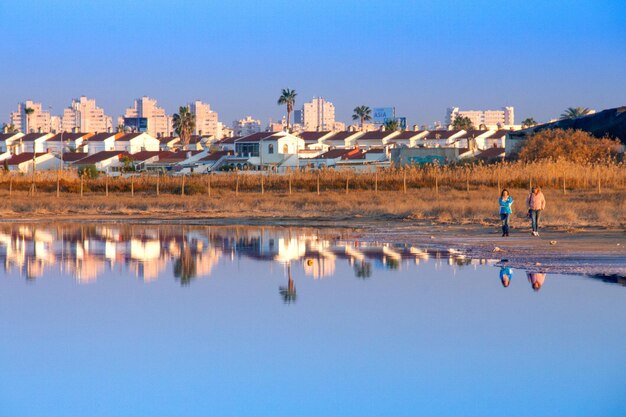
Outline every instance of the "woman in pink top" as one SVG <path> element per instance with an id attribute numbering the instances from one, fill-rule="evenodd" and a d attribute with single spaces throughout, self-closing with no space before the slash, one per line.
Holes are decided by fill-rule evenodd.
<path id="1" fill-rule="evenodd" d="M 540 212 L 545 209 L 546 200 L 543 194 L 538 186 L 534 186 L 531 192 L 527 198 L 527 205 L 529 212 L 529 216 L 531 220 L 531 224 L 532 230 L 531 235 L 535 236 L 539 236 L 538 230 L 538 226 L 539 222 Z"/>
<path id="2" fill-rule="evenodd" d="M 533 272 L 528 272 L 527 275 L 528 280 L 532 287 L 535 291 L 539 291 L 544 283 L 545 281 L 545 277 L 546 277 L 545 273 Z"/>

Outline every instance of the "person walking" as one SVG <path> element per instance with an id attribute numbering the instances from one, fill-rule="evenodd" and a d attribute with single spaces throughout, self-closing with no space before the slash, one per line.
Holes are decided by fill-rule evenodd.
<path id="1" fill-rule="evenodd" d="M 531 235 L 535 236 L 539 236 L 539 224 L 540 212 L 545 209 L 546 201 L 544 196 L 539 186 L 534 186 L 531 191 L 531 192 L 527 198 L 527 202 L 528 214 L 531 220 L 531 226 L 532 230 Z"/>
<path id="2" fill-rule="evenodd" d="M 513 204 L 513 198 L 509 194 L 508 189 L 503 189 L 500 196 L 499 200 L 500 212 L 500 218 L 502 222 L 502 237 L 509 236 L 509 220 L 512 213 L 511 205 Z"/>

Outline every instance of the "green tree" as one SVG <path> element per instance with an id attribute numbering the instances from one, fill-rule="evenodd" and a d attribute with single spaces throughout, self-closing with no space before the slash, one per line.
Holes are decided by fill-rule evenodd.
<path id="1" fill-rule="evenodd" d="M 122 162 L 123 166 L 122 170 L 124 171 L 122 172 L 132 172 L 136 171 L 135 165 L 134 164 L 134 160 L 129 155 L 125 155 L 120 158 L 120 162 Z"/>
<path id="2" fill-rule="evenodd" d="M 287 110 L 287 131 L 290 132 L 290 122 L 291 114 L 293 110 L 295 103 L 295 99 L 297 95 L 296 91 L 288 88 L 286 89 L 282 89 L 281 94 L 277 102 L 278 105 L 285 105 Z"/>
<path id="3" fill-rule="evenodd" d="M 179 109 L 179 113 L 173 115 L 173 126 L 175 131 L 179 135 L 183 150 L 187 150 L 188 145 L 194 130 L 195 130 L 195 122 L 196 124 L 195 116 L 190 110 L 189 106 L 181 106 Z"/>
<path id="4" fill-rule="evenodd" d="M 78 168 L 77 173 L 81 176 L 86 176 L 84 177 L 89 178 L 93 179 L 98 177 L 99 173 L 99 172 L 94 164 L 92 164 L 88 165 L 82 166 Z"/>
<path id="5" fill-rule="evenodd" d="M 181 256 L 175 261 L 174 268 L 174 274 L 175 278 L 179 279 L 182 287 L 183 286 L 189 285 L 192 280 L 196 277 L 197 271 L 196 261 L 189 247 L 185 241 L 183 244 L 183 248 L 181 252 Z"/>
<path id="6" fill-rule="evenodd" d="M 581 107 L 569 107 L 561 114 L 560 119 L 563 120 L 570 119 L 574 119 L 585 116 L 591 113 L 591 111 L 589 108 Z"/>
<path id="7" fill-rule="evenodd" d="M 399 126 L 399 124 L 397 120 L 395 119 L 387 119 L 384 123 L 384 127 L 386 131 L 394 131 L 398 130 Z"/>
<path id="8" fill-rule="evenodd" d="M 3 126 L 3 131 L 5 131 L 8 133 L 17 133 L 18 131 L 18 129 L 14 126 L 16 125 L 4 123 Z"/>
<path id="9" fill-rule="evenodd" d="M 355 120 L 360 120 L 360 124 L 361 130 L 363 130 L 365 121 L 369 121 L 373 118 L 371 116 L 372 110 L 367 106 L 363 105 L 357 107 L 353 110 L 354 114 L 352 115 L 352 119 Z"/>
<path id="10" fill-rule="evenodd" d="M 454 120 L 452 124 L 452 128 L 456 130 L 462 130 L 469 131 L 474 129 L 473 123 L 469 117 L 463 116 L 458 115 Z"/>
<path id="11" fill-rule="evenodd" d="M 30 121 L 30 115 L 34 113 L 35 110 L 33 108 L 27 107 L 24 111 L 26 115 L 26 131 L 27 135 L 29 133 Z"/>
<path id="12" fill-rule="evenodd" d="M 535 120 L 534 118 L 526 118 L 526 119 L 522 121 L 522 128 L 527 128 L 535 126 L 538 124 Z"/>
<path id="13" fill-rule="evenodd" d="M 124 133 L 126 129 L 127 128 L 123 125 L 125 124 L 118 124 L 116 129 L 117 133 Z"/>

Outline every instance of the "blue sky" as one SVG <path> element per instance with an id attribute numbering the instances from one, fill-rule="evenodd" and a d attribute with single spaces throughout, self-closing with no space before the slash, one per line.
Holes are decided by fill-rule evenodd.
<path id="1" fill-rule="evenodd" d="M 304 1 L 296 0 L 151 2 L 43 0 L 33 2 L 0 2 L 0 34 L 5 58 L 0 66 L 0 121 L 5 121 L 18 102 L 31 97 L 59 113 L 77 96 L 95 97 L 110 115 L 117 116 L 140 95 L 154 96 L 168 112 L 193 99 L 208 101 L 226 123 L 249 114 L 264 121 L 280 118 L 284 111 L 275 104 L 280 88 L 289 87 L 298 91 L 298 105 L 320 95 L 335 103 L 338 120 L 348 121 L 354 106 L 365 104 L 372 106 L 392 105 L 414 125 L 443 120 L 447 106 L 477 109 L 515 105 L 517 121 L 529 116 L 541 121 L 557 116 L 567 106 L 584 106 L 600 109 L 626 104 L 626 2 L 622 1 L 428 1 Z"/>

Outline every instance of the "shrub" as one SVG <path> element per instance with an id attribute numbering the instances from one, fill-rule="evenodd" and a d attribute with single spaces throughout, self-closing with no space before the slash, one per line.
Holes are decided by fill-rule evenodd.
<path id="1" fill-rule="evenodd" d="M 78 168 L 78 172 L 79 176 L 83 176 L 83 175 L 88 178 L 97 178 L 99 174 L 99 172 L 96 167 L 94 164 L 90 165 L 82 166 Z"/>
<path id="2" fill-rule="evenodd" d="M 522 147 L 518 155 L 519 159 L 526 162 L 532 162 L 542 160 L 553 160 L 551 161 L 563 160 L 581 164 L 596 163 L 605 163 L 614 160 L 621 148 L 621 142 L 608 138 L 596 138 L 589 133 L 579 130 L 570 130 L 555 129 L 540 131 L 529 138 Z"/>

